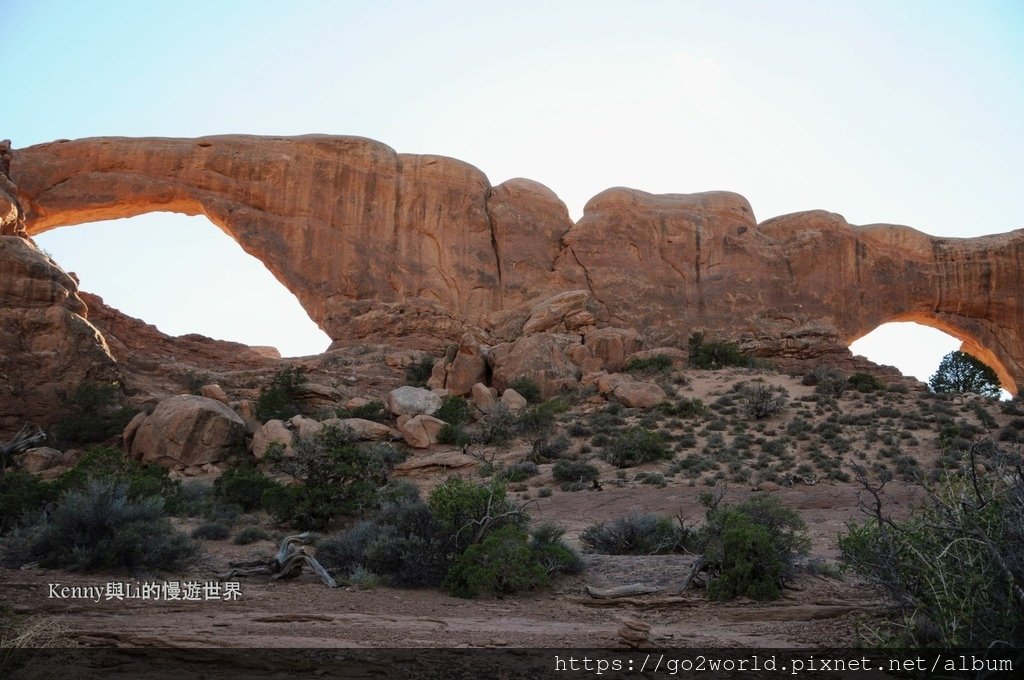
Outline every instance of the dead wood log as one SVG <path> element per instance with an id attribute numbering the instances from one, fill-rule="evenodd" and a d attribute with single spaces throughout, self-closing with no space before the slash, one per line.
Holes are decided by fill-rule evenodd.
<path id="1" fill-rule="evenodd" d="M 590 597 L 598 599 L 610 599 L 643 595 L 656 593 L 660 591 L 660 587 L 636 583 L 626 585 L 603 589 L 596 588 L 589 585 L 585 586 L 585 591 Z"/>
<path id="2" fill-rule="evenodd" d="M 270 559 L 228 562 L 232 570 L 220 577 L 221 580 L 228 580 L 241 576 L 270 575 L 270 582 L 294 578 L 300 575 L 304 566 L 309 566 L 320 578 L 325 585 L 332 588 L 338 587 L 336 581 L 322 565 L 303 548 L 295 546 L 309 535 L 307 531 L 301 534 L 286 537 L 282 542 L 276 555 Z"/>

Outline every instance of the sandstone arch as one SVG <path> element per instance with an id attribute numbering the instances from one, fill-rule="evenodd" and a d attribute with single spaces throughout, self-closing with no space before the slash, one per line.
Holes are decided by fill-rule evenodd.
<path id="1" fill-rule="evenodd" d="M 400 154 L 378 142 L 361 138 L 312 135 L 299 137 L 218 136 L 195 139 L 100 138 L 55 142 L 6 152 L 0 168 L 0 224 L 6 234 L 23 227 L 29 236 L 60 226 L 162 210 L 205 215 L 269 268 L 332 339 L 344 342 L 375 336 L 408 345 L 436 346 L 469 328 L 498 339 L 517 332 L 518 309 L 538 299 L 562 290 L 588 289 L 597 301 L 602 322 L 641 328 L 651 344 L 682 343 L 693 329 L 731 337 L 763 355 L 809 362 L 846 350 L 849 342 L 889 320 L 922 320 L 963 339 L 968 349 L 992 365 L 1014 393 L 1024 384 L 1024 299 L 1021 295 L 1024 231 L 969 239 L 938 238 L 898 225 L 851 226 L 839 215 L 815 210 L 757 222 L 746 198 L 729 193 L 653 195 L 620 187 L 594 196 L 575 225 L 553 192 L 529 180 L 513 180 L 493 188 L 480 170 L 451 158 Z"/>

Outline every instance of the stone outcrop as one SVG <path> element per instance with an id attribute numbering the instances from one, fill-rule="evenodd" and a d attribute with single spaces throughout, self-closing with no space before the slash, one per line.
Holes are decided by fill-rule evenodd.
<path id="1" fill-rule="evenodd" d="M 549 319 L 530 313 L 538 303 L 569 291 L 587 291 L 592 303 L 557 322 L 551 330 L 611 326 L 639 330 L 648 344 L 683 347 L 692 331 L 740 342 L 746 350 L 781 361 L 835 361 L 854 340 L 888 321 L 918 321 L 963 339 L 965 349 L 993 366 L 1008 389 L 1024 387 L 1024 297 L 1017 294 L 1024 282 L 1024 231 L 969 239 L 936 238 L 900 225 L 850 226 L 840 215 L 813 210 L 757 222 L 746 198 L 729 192 L 654 195 L 626 188 L 608 189 L 592 199 L 575 225 L 554 193 L 532 181 L 517 179 L 492 187 L 481 171 L 451 158 L 402 154 L 369 139 L 314 135 L 298 137 L 217 136 L 196 139 L 100 138 L 54 142 L 0 153 L 0 234 L 39 233 L 60 226 L 162 210 L 205 215 L 271 270 L 334 341 L 353 344 L 369 339 L 434 351 L 472 331 L 492 343 L 514 341 L 528 321 L 544 326 Z"/>
<path id="2" fill-rule="evenodd" d="M 431 415 L 439 409 L 442 401 L 440 396 L 430 390 L 409 386 L 403 386 L 390 391 L 386 399 L 386 406 L 393 415 L 398 416 L 404 415 L 413 416 L 421 414 Z"/>
<path id="3" fill-rule="evenodd" d="M 78 293 L 77 282 L 25 239 L 15 236 L 0 236 L 0 433 L 16 431 L 25 421 L 42 426 L 57 423 L 63 415 L 62 398 L 82 382 L 112 382 L 120 378 L 116 364 L 102 335 L 86 318 L 87 308 Z"/>
<path id="4" fill-rule="evenodd" d="M 238 414 L 221 402 L 201 396 L 181 395 L 161 401 L 152 412 L 137 424 L 128 444 L 132 457 L 146 463 L 153 463 L 168 467 L 193 467 L 220 462 L 244 449 L 245 423 Z"/>

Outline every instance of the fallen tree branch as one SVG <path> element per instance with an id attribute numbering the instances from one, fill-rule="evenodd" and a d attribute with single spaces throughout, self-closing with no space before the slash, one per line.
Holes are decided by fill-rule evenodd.
<path id="1" fill-rule="evenodd" d="M 294 578 L 300 575 L 304 566 L 309 566 L 327 586 L 333 588 L 337 587 L 337 582 L 323 566 L 302 548 L 295 545 L 308 536 L 308 532 L 286 537 L 282 542 L 276 555 L 271 559 L 228 562 L 232 570 L 219 578 L 225 581 L 241 576 L 270 575 L 270 582 Z"/>

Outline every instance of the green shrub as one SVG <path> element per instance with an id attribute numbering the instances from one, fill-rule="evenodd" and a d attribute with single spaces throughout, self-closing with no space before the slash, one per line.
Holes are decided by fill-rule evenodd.
<path id="1" fill-rule="evenodd" d="M 815 393 L 824 397 L 833 398 L 837 398 L 841 396 L 848 386 L 848 381 L 844 374 L 838 370 L 833 368 L 819 367 L 804 375 L 802 380 L 802 384 L 815 387 Z"/>
<path id="2" fill-rule="evenodd" d="M 659 434 L 634 425 L 627 429 L 606 444 L 603 448 L 602 457 L 611 464 L 621 468 L 629 467 L 671 458 L 672 454 L 670 449 Z"/>
<path id="3" fill-rule="evenodd" d="M 684 418 L 689 418 L 703 415 L 706 411 L 706 407 L 702 400 L 698 398 L 687 399 L 683 398 L 674 403 L 669 401 L 664 402 L 658 407 L 660 411 L 666 415 Z"/>
<path id="4" fill-rule="evenodd" d="M 40 511 L 49 503 L 56 499 L 58 490 L 55 485 L 43 483 L 36 476 L 21 470 L 13 470 L 0 477 L 0 535 L 14 528 L 24 516 Z"/>
<path id="5" fill-rule="evenodd" d="M 541 391 L 539 385 L 531 378 L 526 376 L 514 378 L 507 386 L 514 390 L 527 400 L 527 402 L 533 404 L 540 403 L 542 399 Z"/>
<path id="6" fill-rule="evenodd" d="M 320 530 L 340 516 L 361 516 L 374 509 L 377 504 L 379 490 L 387 484 L 389 474 L 402 455 L 388 444 L 355 445 L 350 438 L 350 433 L 335 427 L 328 426 L 311 438 L 297 440 L 293 445 L 293 455 L 285 458 L 276 447 L 268 455 L 274 470 L 292 476 L 298 483 L 287 486 L 279 485 L 267 488 L 260 501 L 276 520 L 305 530 Z"/>
<path id="7" fill-rule="evenodd" d="M 130 498 L 159 497 L 163 499 L 168 510 L 175 511 L 180 501 L 181 482 L 170 478 L 167 470 L 159 466 L 146 464 L 126 458 L 122 451 L 108 447 L 93 447 L 73 467 L 62 475 L 56 482 L 57 486 L 61 491 L 82 489 L 92 480 L 105 479 L 125 485 L 127 494 Z"/>
<path id="8" fill-rule="evenodd" d="M 783 503 L 777 496 L 766 493 L 757 493 L 738 503 L 723 506 L 713 505 L 704 497 L 705 501 L 709 506 L 705 523 L 695 535 L 695 545 L 703 554 L 712 571 L 724 569 L 725 565 L 737 563 L 738 558 L 727 553 L 725 543 L 726 523 L 730 518 L 741 515 L 757 526 L 764 529 L 776 558 L 757 567 L 758 569 L 773 569 L 776 559 L 781 566 L 780 582 L 792 578 L 798 560 L 809 552 L 810 542 L 804 522 L 797 512 Z"/>
<path id="9" fill-rule="evenodd" d="M 4 546 L 4 562 L 12 567 L 35 561 L 45 568 L 63 568 L 73 571 L 89 572 L 126 569 L 132 571 L 147 569 L 179 570 L 190 564 L 198 555 L 198 548 L 189 538 L 175 529 L 163 512 L 163 499 L 152 497 L 130 498 L 125 484 L 106 479 L 90 479 L 83 488 L 67 491 L 54 505 L 51 511 L 39 514 L 31 524 L 14 532 Z"/>
<path id="10" fill-rule="evenodd" d="M 435 363 L 435 359 L 428 355 L 424 355 L 420 359 L 409 366 L 406 371 L 406 379 L 409 385 L 417 387 L 425 387 L 432 373 Z"/>
<path id="11" fill-rule="evenodd" d="M 470 598 L 482 595 L 499 596 L 537 588 L 548 584 L 549 578 L 536 553 L 529 548 L 526 532 L 516 526 L 506 526 L 494 531 L 481 542 L 469 546 L 455 561 L 444 580 L 444 587 L 456 597 Z"/>
<path id="12" fill-rule="evenodd" d="M 273 378 L 270 385 L 262 390 L 257 399 L 256 408 L 257 417 L 264 422 L 273 419 L 285 421 L 302 412 L 301 404 L 298 398 L 299 388 L 303 381 L 301 371 L 298 367 L 287 367 L 280 370 Z"/>
<path id="13" fill-rule="evenodd" d="M 514 505 L 507 498 L 506 485 L 500 480 L 496 479 L 487 484 L 479 484 L 456 477 L 450 477 L 432 491 L 427 501 L 433 515 L 453 537 L 457 552 L 461 553 L 468 545 L 479 542 L 489 533 L 507 525 L 522 526 L 529 519 L 524 513 L 514 513 Z"/>
<path id="14" fill-rule="evenodd" d="M 584 565 L 582 560 L 575 550 L 568 546 L 563 539 L 565 531 L 560 527 L 549 524 L 540 524 L 531 531 L 529 548 L 547 574 L 577 574 L 583 571 Z"/>
<path id="15" fill-rule="evenodd" d="M 495 445 L 505 445 L 512 438 L 516 421 L 515 415 L 509 410 L 505 404 L 498 402 L 479 422 L 481 443 Z"/>
<path id="16" fill-rule="evenodd" d="M 780 391 L 772 386 L 761 384 L 744 385 L 741 391 L 741 396 L 745 415 L 751 419 L 762 419 L 772 417 L 779 414 L 785 409 L 787 393 L 784 389 Z"/>
<path id="17" fill-rule="evenodd" d="M 464 424 L 470 420 L 470 408 L 468 402 L 464 398 L 454 395 L 448 395 L 443 397 L 441 406 L 433 416 L 451 425 L 455 426 Z"/>
<path id="18" fill-rule="evenodd" d="M 59 443 L 66 445 L 78 445 L 101 442 L 120 435 L 136 411 L 123 405 L 120 386 L 117 382 L 107 383 L 83 382 L 76 387 L 72 394 L 61 398 L 66 415 L 56 426 L 54 432 Z"/>
<path id="19" fill-rule="evenodd" d="M 843 561 L 851 570 L 884 588 L 897 605 L 899 614 L 875 636 L 895 646 L 958 647 L 986 648 L 996 643 L 1018 648 L 1024 645 L 1024 596 L 1019 589 L 1024 581 L 1024 477 L 1018 457 L 999 451 L 984 461 L 991 473 L 981 476 L 956 471 L 943 474 L 936 485 L 929 489 L 929 498 L 907 519 L 893 519 L 871 509 L 871 518 L 860 524 L 850 522 L 838 541 Z M 881 486 L 858 476 L 867 490 L 880 491 Z"/>
<path id="20" fill-rule="evenodd" d="M 722 532 L 721 536 L 722 552 L 718 575 L 708 583 L 708 595 L 714 599 L 725 600 L 743 596 L 758 600 L 776 599 L 779 595 L 783 566 L 778 553 L 772 545 L 768 530 L 763 526 L 755 524 L 747 514 L 734 508 L 722 513 Z"/>
<path id="21" fill-rule="evenodd" d="M 690 337 L 688 346 L 689 354 L 689 364 L 692 368 L 705 369 L 717 369 L 730 366 L 743 367 L 753 367 L 756 362 L 741 351 L 735 342 L 706 342 L 703 333 L 695 333 Z"/>
<path id="22" fill-rule="evenodd" d="M 528 460 L 520 461 L 497 473 L 496 478 L 506 483 L 510 483 L 521 482 L 540 473 L 536 464 Z"/>
<path id="23" fill-rule="evenodd" d="M 658 355 L 644 359 L 632 358 L 626 363 L 623 369 L 626 372 L 638 372 L 645 373 L 666 372 L 672 369 L 673 363 L 671 357 L 664 355 Z"/>
<path id="24" fill-rule="evenodd" d="M 248 526 L 237 531 L 233 538 L 233 542 L 238 545 L 247 545 L 259 541 L 270 540 L 270 536 L 267 531 L 259 527 L 253 526 Z"/>
<path id="25" fill-rule="evenodd" d="M 385 505 L 371 520 L 364 521 L 318 545 L 317 558 L 325 567 L 336 573 L 347 574 L 360 567 L 387 578 L 392 585 L 404 587 L 426 587 L 439 585 L 447 572 L 453 553 L 449 532 L 433 515 L 428 507 L 418 499 L 404 499 L 398 502 Z"/>
<path id="26" fill-rule="evenodd" d="M 386 424 L 392 419 L 392 415 L 387 411 L 383 402 L 377 401 L 372 401 L 366 404 L 349 409 L 340 408 L 336 410 L 336 415 L 340 418 L 344 419 L 351 418 L 357 418 Z"/>
<path id="27" fill-rule="evenodd" d="M 580 540 L 588 552 L 617 555 L 628 554 L 640 555 L 665 554 L 682 551 L 686 537 L 684 533 L 671 519 L 648 513 L 646 514 L 632 514 L 606 522 L 601 522 L 586 528 L 580 535 Z"/>
<path id="28" fill-rule="evenodd" d="M 599 472 L 597 468 L 591 465 L 581 461 L 559 460 L 554 465 L 552 469 L 553 478 L 557 481 L 564 483 L 573 483 L 577 482 L 587 484 L 591 483 L 599 478 Z"/>
<path id="29" fill-rule="evenodd" d="M 885 385 L 877 378 L 870 374 L 862 372 L 856 372 L 847 379 L 847 383 L 849 387 L 863 393 L 872 392 L 885 389 Z"/>
<path id="30" fill-rule="evenodd" d="M 227 524 L 221 521 L 210 521 L 202 524 L 197 527 L 192 531 L 191 536 L 194 539 L 217 540 L 226 540 L 230 535 L 230 529 Z"/>
<path id="31" fill-rule="evenodd" d="M 349 575 L 346 580 L 352 585 L 361 590 L 372 590 L 379 586 L 381 580 L 379 576 L 373 572 L 361 566 L 357 566 Z"/>
<path id="32" fill-rule="evenodd" d="M 441 444 L 448 445 L 460 446 L 471 443 L 472 438 L 461 424 L 452 424 L 446 422 L 442 427 L 437 436 L 437 442 Z"/>
<path id="33" fill-rule="evenodd" d="M 215 497 L 225 503 L 238 505 L 242 510 L 248 512 L 262 508 L 262 499 L 265 491 L 280 485 L 267 477 L 260 471 L 250 464 L 241 464 L 226 471 L 218 478 L 213 483 Z"/>

